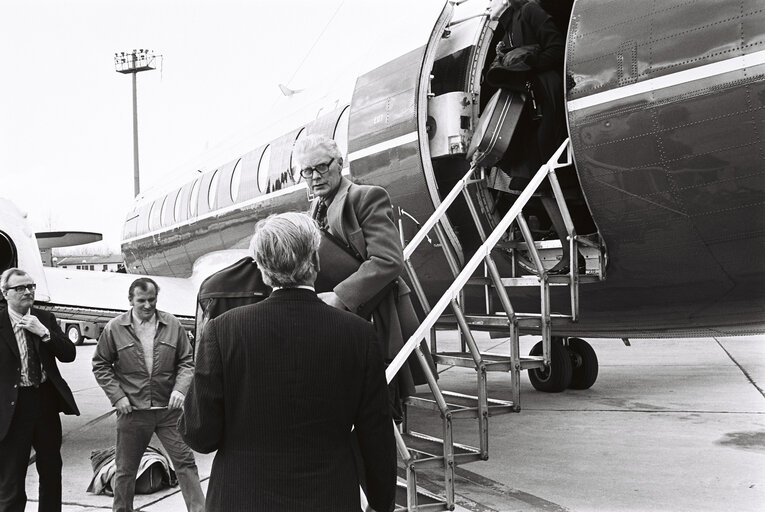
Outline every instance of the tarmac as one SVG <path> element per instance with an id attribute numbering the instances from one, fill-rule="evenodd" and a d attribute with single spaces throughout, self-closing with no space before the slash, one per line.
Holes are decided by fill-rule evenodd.
<path id="1" fill-rule="evenodd" d="M 477 512 L 508 511 L 726 511 L 762 511 L 765 499 L 765 335 L 726 338 L 701 338 L 677 340 L 633 339 L 629 348 L 618 339 L 590 339 L 601 363 L 598 380 L 591 389 L 548 394 L 535 391 L 524 374 L 521 378 L 521 412 L 492 417 L 489 424 L 490 460 L 461 465 L 456 470 L 456 509 Z M 65 512 L 103 511 L 111 508 L 112 497 L 86 493 L 92 475 L 89 452 L 115 444 L 114 416 L 108 401 L 96 383 L 89 367 L 95 344 L 90 339 L 79 348 L 76 362 L 59 365 L 79 404 L 81 417 L 63 416 L 63 499 Z M 136 511 L 171 512 L 186 510 L 177 486 L 151 495 L 136 495 Z M 475 370 L 439 366 L 441 388 L 475 395 Z M 489 374 L 489 397 L 510 400 L 509 374 Z M 477 440 L 475 420 L 455 420 L 455 441 L 476 446 Z M 439 435 L 441 424 L 438 417 L 418 415 L 411 418 L 417 430 Z M 37 511 L 37 473 L 30 465 L 26 489 L 29 500 L 26 511 Z M 480 348 L 500 353 L 507 350 L 507 341 L 477 334 Z M 205 491 L 214 454 L 196 456 Z M 437 489 L 439 475 L 429 471 L 419 477 L 423 487 Z M 446 348 L 457 343 L 456 333 L 439 333 L 439 343 Z M 520 341 L 525 354 L 538 339 L 526 336 Z"/>

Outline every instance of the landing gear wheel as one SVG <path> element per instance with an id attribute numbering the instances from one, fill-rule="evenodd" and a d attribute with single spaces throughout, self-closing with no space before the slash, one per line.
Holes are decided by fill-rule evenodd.
<path id="1" fill-rule="evenodd" d="M 538 391 L 555 393 L 563 391 L 569 387 L 572 379 L 572 364 L 570 355 L 568 349 L 562 345 L 560 339 L 554 338 L 551 342 L 550 365 L 545 369 L 538 369 L 528 370 L 529 378 L 532 385 Z M 540 341 L 530 350 L 530 355 L 535 356 L 539 356 L 543 354 L 542 342 Z"/>
<path id="2" fill-rule="evenodd" d="M 66 334 L 68 338 L 73 344 L 78 345 L 82 345 L 84 338 L 82 337 L 80 329 L 78 325 L 69 325 L 66 330 Z"/>
<path id="3" fill-rule="evenodd" d="M 595 382 L 597 378 L 599 369 L 597 356 L 591 345 L 586 341 L 579 338 L 569 338 L 568 344 L 573 370 L 572 379 L 569 387 L 572 389 L 589 389 Z"/>

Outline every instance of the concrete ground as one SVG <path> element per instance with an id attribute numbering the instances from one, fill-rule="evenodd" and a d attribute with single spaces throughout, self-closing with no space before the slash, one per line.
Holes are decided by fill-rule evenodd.
<path id="1" fill-rule="evenodd" d="M 459 509 L 478 511 L 761 511 L 765 495 L 765 336 L 671 340 L 632 340 L 631 348 L 614 339 L 590 339 L 599 357 L 600 375 L 590 390 L 547 394 L 536 392 L 523 375 L 520 412 L 490 418 L 490 460 L 466 464 L 457 469 L 456 491 Z M 97 511 L 111 508 L 111 497 L 86 493 L 92 475 L 89 458 L 90 451 L 114 444 L 114 420 L 109 403 L 94 380 L 89 365 L 95 345 L 91 342 L 79 347 L 77 361 L 59 366 L 75 395 L 83 415 L 76 417 L 62 416 L 64 432 L 63 465 L 64 511 Z M 186 510 L 177 487 L 160 493 L 136 497 L 136 508 L 143 511 L 170 512 Z M 474 395 L 475 371 L 440 367 L 440 385 L 445 389 Z M 455 421 L 456 441 L 476 445 L 477 437 L 474 420 Z M 490 374 L 490 397 L 510 399 L 508 374 Z M 412 423 L 416 428 L 439 436 L 440 420 L 413 414 Z M 27 477 L 28 511 L 37 511 L 37 474 L 32 466 Z M 507 349 L 507 342 L 479 335 L 480 348 L 498 353 Z M 197 459 L 205 490 L 213 456 L 198 454 Z M 455 333 L 438 334 L 444 349 L 456 343 Z M 536 338 L 522 338 L 522 353 L 528 353 Z"/>

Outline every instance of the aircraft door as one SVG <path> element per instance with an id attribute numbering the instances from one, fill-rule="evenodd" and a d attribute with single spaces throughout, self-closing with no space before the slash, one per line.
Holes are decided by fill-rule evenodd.
<path id="1" fill-rule="evenodd" d="M 389 192 L 400 229 L 405 242 L 415 235 L 422 223 L 426 221 L 440 202 L 437 183 L 433 173 L 427 130 L 427 107 L 430 84 L 430 74 L 438 45 L 455 8 L 446 2 L 425 45 L 415 49 L 359 77 L 356 82 L 352 98 L 348 127 L 348 157 L 352 179 L 359 184 L 374 183 L 383 186 Z M 449 271 L 439 248 L 432 244 L 428 249 L 439 254 L 431 259 L 427 249 L 415 255 L 413 262 L 422 280 L 448 275 Z M 446 231 L 462 256 L 453 231 L 449 226 Z"/>

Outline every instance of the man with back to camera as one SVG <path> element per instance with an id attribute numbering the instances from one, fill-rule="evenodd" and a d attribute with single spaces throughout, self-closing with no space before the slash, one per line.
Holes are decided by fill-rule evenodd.
<path id="1" fill-rule="evenodd" d="M 391 361 L 420 325 L 410 298 L 410 290 L 400 275 L 404 268 L 399 233 L 394 221 L 390 197 L 383 187 L 354 184 L 342 175 L 343 158 L 335 141 L 321 135 L 309 135 L 295 143 L 294 157 L 301 167 L 301 174 L 306 181 L 310 191 L 316 198 L 312 204 L 310 214 L 322 228 L 351 248 L 363 261 L 356 271 L 332 290 L 318 295 L 327 303 L 337 308 L 357 313 L 382 290 L 393 283 L 371 313 L 387 361 Z M 398 398 L 414 394 L 414 384 L 422 384 L 426 381 L 413 355 L 399 372 L 391 386 L 391 404 L 398 421 L 401 412 Z M 421 342 L 420 347 L 434 370 L 427 346 Z"/>
<path id="2" fill-rule="evenodd" d="M 290 511 L 337 512 L 360 510 L 359 471 L 364 471 L 370 510 L 385 511 L 393 510 L 396 480 L 396 452 L 381 349 L 372 325 L 355 315 L 328 306 L 317 297 L 313 286 L 319 267 L 318 247 L 322 238 L 314 221 L 305 214 L 291 212 L 271 216 L 257 224 L 250 248 L 266 283 L 274 289 L 270 297 L 258 303 L 233 309 L 208 322 L 199 342 L 194 380 L 185 401 L 185 414 L 179 425 L 185 439 L 192 448 L 205 453 L 217 450 L 211 473 L 207 501 L 207 512 L 244 510 L 274 512 Z M 351 427 L 354 427 L 363 468 L 356 468 Z"/>
<path id="3" fill-rule="evenodd" d="M 36 285 L 31 276 L 21 269 L 9 268 L 0 275 L 0 288 L 7 303 L 0 311 L 0 410 L 0 501 L 0 509 L 4 512 L 23 512 L 26 506 L 25 479 L 31 451 L 34 446 L 39 480 L 39 498 L 38 511 L 43 512 L 60 512 L 62 507 L 62 461 L 60 451 L 62 440 L 62 431 L 59 413 L 80 415 L 70 389 L 60 374 L 56 361 L 73 362 L 76 355 L 75 346 L 62 332 L 53 314 L 33 308 Z"/>
<path id="4" fill-rule="evenodd" d="M 117 411 L 117 440 L 116 444 L 113 512 L 132 512 L 137 472 L 141 458 L 152 437 L 156 433 L 173 464 L 187 509 L 191 512 L 204 512 L 204 498 L 193 453 L 183 441 L 176 425 L 182 413 L 183 401 L 193 375 L 193 355 L 187 335 L 177 318 L 156 308 L 159 286 L 151 278 L 138 278 L 130 285 L 128 293 L 131 309 L 109 321 L 99 338 L 93 357 L 93 372 L 99 384 Z"/>

